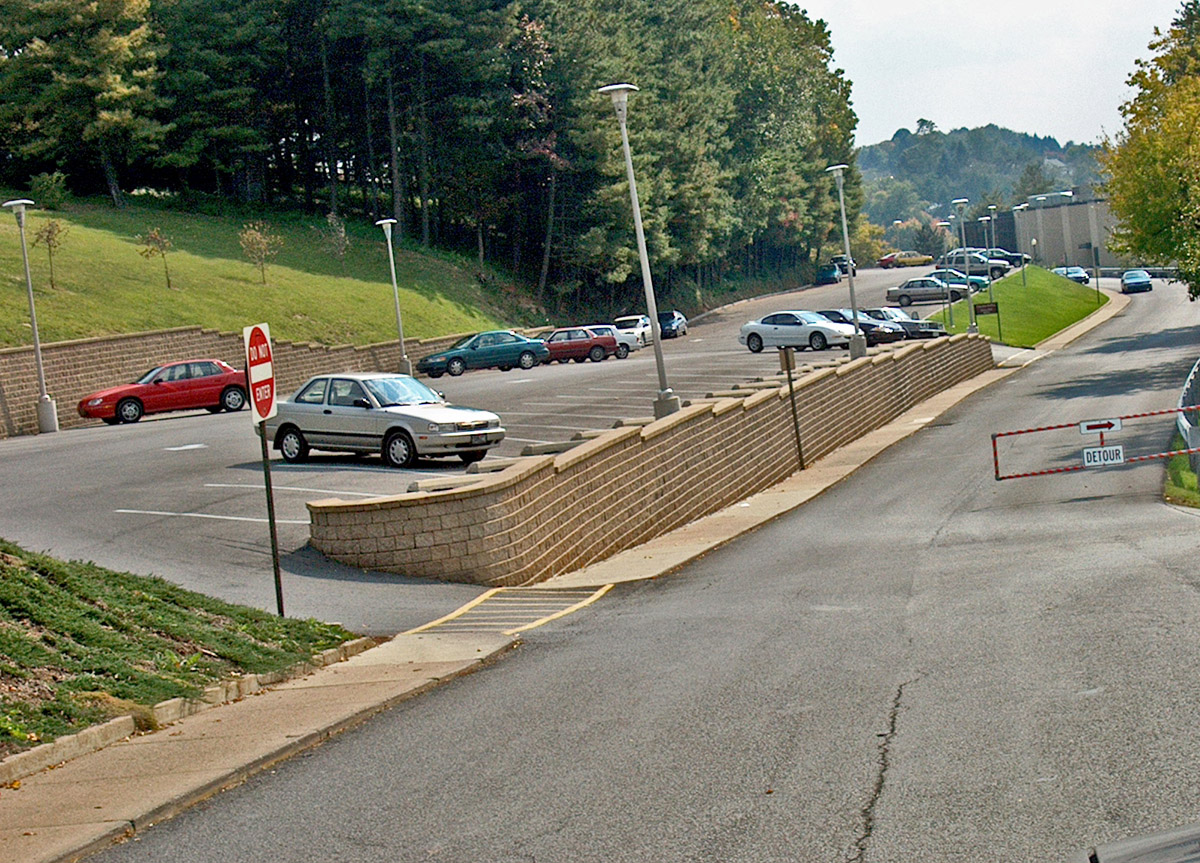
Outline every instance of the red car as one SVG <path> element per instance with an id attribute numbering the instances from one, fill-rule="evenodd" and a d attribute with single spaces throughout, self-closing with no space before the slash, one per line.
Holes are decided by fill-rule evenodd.
<path id="1" fill-rule="evenodd" d="M 601 361 L 617 353 L 618 344 L 615 338 L 609 335 L 604 335 L 583 327 L 559 328 L 544 338 L 551 355 L 543 362 L 547 364 L 556 360 L 562 364 L 572 360 L 583 362 L 589 359 L 595 362 Z"/>
<path id="2" fill-rule="evenodd" d="M 886 254 L 879 258 L 876 265 L 881 268 L 890 268 L 897 265 L 897 258 L 900 253 L 899 251 Z"/>
<path id="3" fill-rule="evenodd" d="M 134 382 L 93 393 L 80 401 L 77 407 L 79 415 L 86 418 L 97 418 L 108 424 L 137 422 L 143 415 L 163 412 L 204 408 L 212 413 L 241 410 L 246 404 L 245 373 L 220 360 L 203 359 L 169 363 L 155 367 Z"/>

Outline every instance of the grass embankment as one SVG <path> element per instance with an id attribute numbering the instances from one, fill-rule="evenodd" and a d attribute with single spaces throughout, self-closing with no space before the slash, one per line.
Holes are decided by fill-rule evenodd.
<path id="1" fill-rule="evenodd" d="M 266 320 L 276 338 L 330 344 L 368 344 L 396 338 L 396 321 L 383 231 L 360 218 L 346 223 L 350 245 L 341 261 L 325 249 L 321 233 L 326 227 L 325 219 L 280 212 L 264 217 L 283 244 L 266 269 L 266 284 L 243 254 L 238 234 L 255 216 L 186 213 L 134 199 L 121 211 L 99 201 L 77 200 L 58 211 L 30 210 L 26 223 L 40 338 L 45 342 L 193 325 L 239 333 L 244 326 Z M 492 273 L 482 286 L 473 260 L 399 244 L 395 253 L 405 336 L 412 338 L 535 322 L 532 311 L 517 304 L 515 291 L 504 289 Z M 0 283 L 0 346 L 28 345 L 32 341 L 17 225 L 11 215 L 0 216 Z M 162 257 L 143 258 L 139 238 L 155 227 L 173 243 L 166 256 L 172 287 L 167 289 Z M 55 287 L 51 288 L 49 256 L 44 245 L 35 243 L 37 233 L 53 218 L 68 230 L 53 258 Z"/>
<path id="2" fill-rule="evenodd" d="M 59 561 L 0 540 L 0 758 L 119 715 L 134 714 L 144 726 L 149 723 L 149 707 L 168 698 L 197 696 L 206 685 L 243 674 L 284 670 L 355 636 L 339 626 L 308 620 L 283 619 L 259 610 L 225 603 L 178 587 L 163 580 L 107 570 L 89 563 Z"/>
<path id="3" fill-rule="evenodd" d="M 1164 489 L 1164 498 L 1169 502 L 1186 506 L 1200 508 L 1200 486 L 1197 475 L 1193 472 L 1187 455 L 1176 455 L 1168 460 L 1167 473 Z M 1171 446 L 1172 451 L 1187 449 L 1187 445 L 1182 435 L 1176 434 Z"/>
<path id="4" fill-rule="evenodd" d="M 1073 324 L 1109 301 L 1093 287 L 1080 285 L 1040 267 L 1027 266 L 1024 284 L 1019 269 L 992 284 L 992 295 L 999 309 L 999 315 L 978 315 L 978 331 L 1006 344 L 1017 347 L 1030 347 Z M 944 312 L 930 316 L 946 324 L 949 332 L 966 332 L 969 324 L 965 301 L 954 304 L 954 326 L 950 327 Z M 974 294 L 975 304 L 989 302 L 987 290 Z"/>

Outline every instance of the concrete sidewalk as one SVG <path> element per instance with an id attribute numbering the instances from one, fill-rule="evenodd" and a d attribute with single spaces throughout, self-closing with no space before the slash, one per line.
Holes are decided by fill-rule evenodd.
<path id="1" fill-rule="evenodd" d="M 378 647 L 236 701 L 183 718 L 158 732 L 132 737 L 0 789 L 0 863 L 48 863 L 78 859 L 124 837 L 131 836 L 248 777 L 437 684 L 475 670 L 515 645 L 519 638 L 501 633 L 421 633 L 402 634 Z M 959 401 L 1073 340 L 1123 310 L 1128 298 L 1110 294 L 1113 301 L 1076 326 L 1027 352 L 1000 350 L 1002 366 L 949 389 L 910 410 L 891 423 L 838 450 L 771 489 L 611 559 L 537 585 L 538 589 L 575 589 L 660 576 L 800 506 L 855 471 L 891 445 L 921 429 Z"/>

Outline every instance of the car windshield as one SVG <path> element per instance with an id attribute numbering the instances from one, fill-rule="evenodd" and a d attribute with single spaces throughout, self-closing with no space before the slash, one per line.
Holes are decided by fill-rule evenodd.
<path id="1" fill-rule="evenodd" d="M 1125 278 L 1149 279 L 1150 277 L 1147 271 L 1141 270 L 1133 270 L 1125 273 Z"/>
<path id="2" fill-rule="evenodd" d="M 638 317 L 630 317 L 626 318 L 620 318 L 616 319 L 615 324 L 616 327 L 622 329 L 637 328 L 641 323 L 641 319 Z"/>
<path id="3" fill-rule="evenodd" d="M 152 369 L 137 379 L 134 383 L 143 384 L 149 384 L 158 376 L 162 373 L 165 368 L 164 366 L 159 366 Z"/>
<path id="4" fill-rule="evenodd" d="M 660 323 L 672 323 L 675 319 L 675 312 L 662 312 L 658 314 L 658 319 Z"/>
<path id="5" fill-rule="evenodd" d="M 477 334 L 471 334 L 461 338 L 448 347 L 446 350 L 451 350 L 463 347 L 469 342 L 475 338 Z"/>
<path id="6" fill-rule="evenodd" d="M 797 313 L 801 320 L 811 324 L 826 324 L 831 323 L 830 319 L 818 313 L 809 311 L 802 311 Z"/>
<path id="7" fill-rule="evenodd" d="M 440 403 L 442 399 L 436 392 L 416 379 L 405 376 L 369 379 L 362 382 L 381 406 Z"/>

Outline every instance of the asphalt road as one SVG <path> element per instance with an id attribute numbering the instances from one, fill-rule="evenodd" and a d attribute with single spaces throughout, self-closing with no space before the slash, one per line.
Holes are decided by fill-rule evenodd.
<path id="1" fill-rule="evenodd" d="M 259 445 L 247 413 L 211 415 L 198 412 L 147 418 L 134 425 L 102 426 L 0 441 L 0 483 L 6 491 L 0 514 L 0 536 L 29 548 L 143 574 L 155 574 L 207 594 L 272 611 L 276 608 Z M 273 470 L 286 613 L 340 622 L 361 633 L 389 634 L 422 624 L 451 611 L 480 592 L 478 587 L 440 584 L 340 566 L 309 550 L 306 501 L 321 498 L 371 496 L 404 491 L 415 478 L 463 473 L 459 460 L 424 460 L 412 471 L 388 470 L 379 459 L 317 454 L 305 465 L 287 465 L 274 455 Z M 617 419 L 649 415 L 658 385 L 652 349 L 644 349 L 623 360 L 539 367 L 528 372 L 485 370 L 432 382 L 454 402 L 495 410 L 505 421 L 509 436 L 494 454 L 516 456 L 529 443 L 563 441 L 582 429 L 610 428 Z M 848 304 L 847 283 L 743 303 L 702 319 L 684 338 L 666 341 L 664 348 L 671 386 L 686 399 L 778 370 L 775 351 L 754 355 L 735 341 L 741 323 L 775 309 L 799 306 L 813 308 Z M 855 286 L 862 305 L 879 304 L 895 273 L 864 271 Z M 846 354 L 841 350 L 819 354 L 823 358 Z"/>
<path id="2" fill-rule="evenodd" d="M 964 860 L 1060 861 L 1088 845 L 1193 821 L 1200 778 L 1200 599 L 1196 560 L 1196 514 L 1161 503 L 1162 463 L 998 483 L 993 479 L 990 433 L 1169 408 L 1195 355 L 1198 311 L 1178 288 L 1159 286 L 1094 333 L 974 396 L 808 505 L 662 580 L 618 588 L 588 610 L 532 632 L 518 652 L 482 672 L 450 683 L 96 858 L 100 861 L 570 861 L 842 861 L 960 863 Z M 1074 430 L 1075 442 L 1021 438 L 1001 456 L 1057 465 L 1088 441 Z M 1131 455 L 1167 444 L 1171 418 L 1130 421 L 1119 437 Z"/>

